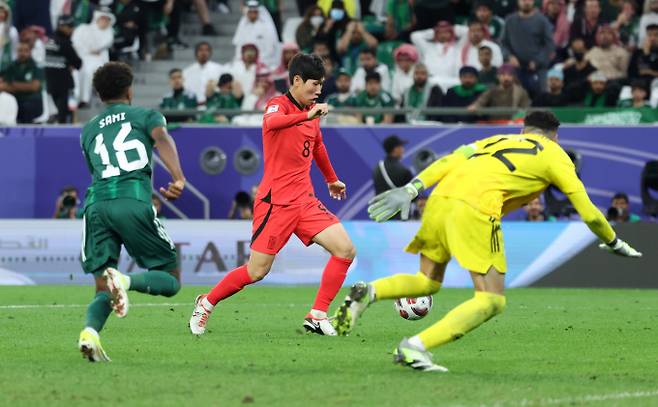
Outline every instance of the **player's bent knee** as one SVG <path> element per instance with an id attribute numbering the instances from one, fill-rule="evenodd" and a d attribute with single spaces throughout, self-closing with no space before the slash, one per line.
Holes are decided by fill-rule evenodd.
<path id="1" fill-rule="evenodd" d="M 270 267 L 248 267 L 247 271 L 253 283 L 261 280 L 269 273 L 270 269 Z"/>
<path id="2" fill-rule="evenodd" d="M 353 260 L 356 256 L 356 249 L 352 243 L 348 242 L 349 243 L 342 244 L 333 251 L 332 254 L 333 256 L 345 259 Z"/>
<path id="3" fill-rule="evenodd" d="M 175 295 L 180 291 L 181 287 L 181 285 L 178 279 L 172 275 L 172 280 L 171 285 L 169 288 L 162 291 L 162 295 L 166 297 L 171 297 Z"/>

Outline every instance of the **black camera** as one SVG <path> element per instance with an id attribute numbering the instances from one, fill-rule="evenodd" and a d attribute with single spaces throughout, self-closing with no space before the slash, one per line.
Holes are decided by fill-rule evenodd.
<path id="1" fill-rule="evenodd" d="M 77 199 L 73 196 L 68 194 L 63 197 L 62 202 L 62 207 L 65 209 L 69 209 L 73 208 L 77 206 Z"/>

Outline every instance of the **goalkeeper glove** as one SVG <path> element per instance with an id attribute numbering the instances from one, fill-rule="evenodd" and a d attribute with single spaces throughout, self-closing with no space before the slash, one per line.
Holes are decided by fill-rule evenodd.
<path id="1" fill-rule="evenodd" d="M 371 219 L 380 222 L 386 221 L 394 216 L 399 212 L 401 213 L 401 220 L 408 220 L 411 203 L 424 189 L 422 182 L 418 179 L 414 179 L 409 183 L 402 187 L 392 189 L 378 195 L 369 201 L 368 212 Z"/>
<path id="2" fill-rule="evenodd" d="M 603 243 L 599 244 L 599 248 L 608 252 L 622 256 L 629 257 L 633 257 L 638 258 L 642 256 L 642 253 L 637 251 L 633 248 L 627 243 L 622 240 L 616 237 L 612 242 L 607 244 Z"/>

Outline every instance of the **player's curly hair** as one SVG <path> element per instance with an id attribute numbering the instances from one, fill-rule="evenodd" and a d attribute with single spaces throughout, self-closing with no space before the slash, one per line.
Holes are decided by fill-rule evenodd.
<path id="1" fill-rule="evenodd" d="M 130 66 L 121 62 L 108 62 L 96 70 L 93 77 L 93 85 L 101 100 L 104 101 L 119 99 L 125 96 L 133 81 L 133 74 Z"/>
<path id="2" fill-rule="evenodd" d="M 558 118 L 551 111 L 537 110 L 538 111 L 533 111 L 527 114 L 524 119 L 524 127 L 528 128 L 530 127 L 550 132 L 553 132 L 557 130 L 561 124 Z"/>

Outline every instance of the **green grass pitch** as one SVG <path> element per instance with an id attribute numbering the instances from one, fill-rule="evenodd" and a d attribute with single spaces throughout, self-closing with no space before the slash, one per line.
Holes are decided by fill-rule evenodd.
<path id="1" fill-rule="evenodd" d="M 565 405 L 658 406 L 658 298 L 655 290 L 509 289 L 507 311 L 465 337 L 434 352 L 436 361 L 452 370 L 448 374 L 415 372 L 392 364 L 391 351 L 403 336 L 412 335 L 440 318 L 449 309 L 472 295 L 470 290 L 446 289 L 434 296 L 434 310 L 422 321 L 407 321 L 397 316 L 390 301 L 374 304 L 365 315 L 353 336 L 341 339 L 302 334 L 301 323 L 314 294 L 315 287 L 250 287 L 219 306 L 209 322 L 209 333 L 197 339 L 186 328 L 195 294 L 203 290 L 198 287 L 186 287 L 174 298 L 159 298 L 131 292 L 132 308 L 124 321 L 111 316 L 101 335 L 104 347 L 113 361 L 108 364 L 93 364 L 83 360 L 75 347 L 92 287 L 38 286 L 34 287 L 0 287 L 0 406 L 397 406 L 558 406 Z"/>

